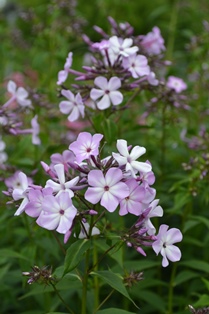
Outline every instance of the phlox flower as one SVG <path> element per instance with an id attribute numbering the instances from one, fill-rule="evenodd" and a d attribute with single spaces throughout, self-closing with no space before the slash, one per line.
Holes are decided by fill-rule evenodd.
<path id="1" fill-rule="evenodd" d="M 32 217 L 38 217 L 40 214 L 42 210 L 42 203 L 46 195 L 52 195 L 53 191 L 51 188 L 43 188 L 42 190 L 34 189 L 30 189 L 28 193 L 28 196 L 29 202 L 26 204 L 25 209 L 26 214 Z"/>
<path id="2" fill-rule="evenodd" d="M 179 248 L 172 244 L 182 241 L 182 234 L 179 229 L 175 228 L 170 228 L 172 229 L 168 230 L 169 226 L 164 224 L 160 226 L 159 232 L 157 236 L 157 240 L 153 242 L 152 246 L 154 251 L 158 255 L 160 252 L 163 257 L 162 264 L 163 268 L 164 267 L 168 266 L 169 262 L 167 261 L 169 260 L 173 262 L 178 261 L 181 259 L 181 252 Z"/>
<path id="3" fill-rule="evenodd" d="M 102 98 L 97 103 L 97 107 L 101 110 L 103 110 L 107 108 L 112 104 L 115 106 L 121 104 L 123 100 L 123 94 L 117 90 L 121 87 L 121 82 L 119 78 L 117 77 L 112 77 L 108 82 L 105 77 L 99 76 L 94 80 L 94 84 L 100 88 L 100 89 L 93 88 L 90 93 L 90 96 L 94 101 L 100 98 Z"/>
<path id="4" fill-rule="evenodd" d="M 63 164 L 64 166 L 65 171 L 67 172 L 69 168 L 68 163 L 69 162 L 74 162 L 75 160 L 75 155 L 69 150 L 64 150 L 62 154 L 56 153 L 52 154 L 50 158 L 51 159 L 51 163 L 50 167 L 53 168 L 54 165 L 59 164 Z"/>
<path id="5" fill-rule="evenodd" d="M 8 83 L 7 88 L 8 92 L 12 94 L 12 98 L 6 103 L 5 103 L 3 107 L 7 107 L 12 101 L 16 100 L 19 105 L 23 107 L 28 107 L 32 108 L 31 101 L 32 100 L 27 99 L 28 95 L 28 92 L 22 87 L 17 87 L 16 83 L 15 82 L 10 80 Z"/>
<path id="6" fill-rule="evenodd" d="M 146 216 L 145 220 L 144 221 L 144 226 L 147 230 L 147 233 L 150 235 L 154 235 L 156 231 L 156 230 L 154 226 L 150 220 L 150 218 L 157 217 L 162 217 L 163 215 L 163 211 L 162 207 L 158 205 L 159 201 L 159 199 L 155 199 L 157 200 L 152 201 L 151 205 L 150 203 L 149 206 L 150 210 Z"/>
<path id="7" fill-rule="evenodd" d="M 84 117 L 84 110 L 85 108 L 80 93 L 79 93 L 74 96 L 74 95 L 71 91 L 62 89 L 61 94 L 67 98 L 68 100 L 61 101 L 59 105 L 60 111 L 64 114 L 71 114 L 68 116 L 68 120 L 72 122 L 78 119 L 80 115 L 83 117 Z"/>
<path id="8" fill-rule="evenodd" d="M 99 146 L 100 142 L 103 137 L 103 135 L 98 133 L 99 134 L 94 134 L 93 137 L 90 133 L 86 132 L 81 132 L 78 136 L 77 140 L 69 145 L 69 149 L 75 154 L 77 163 L 81 163 L 84 160 L 89 159 L 91 155 L 96 156 L 99 154 Z"/>
<path id="9" fill-rule="evenodd" d="M 5 183 L 7 187 L 13 189 L 13 190 L 16 189 L 21 188 L 22 184 L 21 182 L 22 182 L 21 178 L 23 177 L 19 176 L 20 171 L 16 171 L 13 175 L 5 179 L 4 183 Z M 30 177 L 27 177 L 27 185 L 31 185 L 33 181 L 32 180 Z"/>
<path id="10" fill-rule="evenodd" d="M 88 175 L 88 182 L 91 187 L 88 188 L 85 194 L 85 199 L 93 204 L 100 202 L 102 206 L 106 208 L 109 212 L 113 212 L 119 204 L 120 200 L 129 195 L 129 188 L 125 183 L 120 181 L 124 178 L 121 170 L 117 168 L 110 168 L 107 172 L 105 176 L 101 170 L 91 170 Z"/>
<path id="11" fill-rule="evenodd" d="M 28 194 L 29 186 L 28 178 L 27 177 L 23 172 L 19 172 L 17 176 L 18 176 L 19 186 L 20 187 L 15 188 L 12 193 L 12 196 L 14 200 L 18 200 L 23 199 L 19 207 L 15 213 L 14 215 L 17 216 L 21 214 L 24 210 L 27 203 L 29 202 L 27 194 Z"/>
<path id="12" fill-rule="evenodd" d="M 125 57 L 127 57 L 135 53 L 140 49 L 136 46 L 131 47 L 133 43 L 133 41 L 131 38 L 127 38 L 123 40 L 122 38 L 118 38 L 117 36 L 111 36 L 109 40 L 109 46 L 112 51 L 113 51 L 116 56 L 121 55 Z"/>
<path id="13" fill-rule="evenodd" d="M 125 166 L 125 171 L 130 172 L 133 177 L 135 177 L 135 174 L 139 171 L 143 172 L 144 173 L 151 171 L 152 168 L 150 164 L 143 162 L 139 162 L 135 160 L 137 159 L 147 151 L 144 147 L 136 146 L 134 147 L 130 153 L 129 152 L 126 140 L 120 139 L 121 140 L 117 140 L 117 148 L 120 154 L 116 153 L 112 153 L 114 159 L 118 162 L 119 166 Z"/>
<path id="14" fill-rule="evenodd" d="M 123 216 L 129 213 L 139 216 L 142 212 L 144 208 L 143 201 L 145 194 L 145 188 L 139 185 L 135 179 L 130 179 L 125 182 L 125 183 L 129 188 L 129 195 L 120 201 L 120 206 L 119 215 Z"/>
<path id="15" fill-rule="evenodd" d="M 164 41 L 164 40 L 161 35 L 160 29 L 156 26 L 154 27 L 153 27 L 152 31 L 145 35 L 140 43 L 140 44 L 149 55 L 156 55 L 160 54 L 160 52 L 165 50 Z"/>
<path id="16" fill-rule="evenodd" d="M 154 72 L 150 72 L 147 76 L 147 81 L 148 81 L 150 85 L 155 86 L 157 86 L 159 84 L 159 80 L 156 79 L 156 76 Z"/>
<path id="17" fill-rule="evenodd" d="M 166 85 L 169 88 L 175 90 L 176 93 L 180 93 L 184 90 L 187 89 L 187 86 L 185 82 L 180 78 L 173 76 L 169 76 Z"/>
<path id="18" fill-rule="evenodd" d="M 67 56 L 66 61 L 64 66 L 64 70 L 59 71 L 58 74 L 58 78 L 57 85 L 59 85 L 63 84 L 66 80 L 68 76 L 69 70 L 72 64 L 72 58 L 73 54 L 71 51 L 68 55 L 68 58 Z"/>
<path id="19" fill-rule="evenodd" d="M 50 179 L 47 181 L 45 187 L 49 187 L 53 189 L 53 192 L 60 194 L 61 193 L 64 191 L 68 192 L 70 198 L 74 196 L 72 189 L 77 184 L 79 180 L 79 176 L 76 177 L 71 180 L 66 182 L 65 175 L 64 165 L 62 164 L 56 164 L 54 167 L 54 169 L 58 178 L 58 182 L 56 182 Z"/>
<path id="20" fill-rule="evenodd" d="M 43 209 L 40 214 L 40 215 L 36 221 L 38 225 L 44 228 L 49 230 L 53 230 L 56 229 L 56 231 L 62 234 L 66 234 L 70 229 L 72 225 L 74 219 L 77 213 L 77 209 L 74 206 L 68 192 L 63 191 L 63 192 L 56 196 L 50 195 L 45 196 L 42 202 L 42 209 Z"/>
<path id="21" fill-rule="evenodd" d="M 128 69 L 131 73 L 133 78 L 137 78 L 141 76 L 148 75 L 149 75 L 150 71 L 150 67 L 148 65 L 148 61 L 146 57 L 142 55 L 133 54 L 128 57 L 124 58 L 122 64 L 125 69 Z"/>
<path id="22" fill-rule="evenodd" d="M 37 118 L 38 120 L 38 116 L 36 114 L 35 116 L 31 121 L 32 130 L 31 128 L 32 133 L 32 143 L 35 145 L 40 145 L 41 143 L 41 141 L 39 137 L 40 129 L 40 128 Z"/>

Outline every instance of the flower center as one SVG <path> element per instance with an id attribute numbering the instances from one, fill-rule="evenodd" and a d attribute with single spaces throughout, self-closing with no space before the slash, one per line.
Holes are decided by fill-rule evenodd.
<path id="1" fill-rule="evenodd" d="M 163 243 L 163 247 L 166 248 L 166 243 Z"/>
<path id="2" fill-rule="evenodd" d="M 64 212 L 66 212 L 62 209 L 60 209 L 59 213 L 61 214 L 59 215 L 64 215 Z"/>
<path id="3" fill-rule="evenodd" d="M 105 191 L 109 191 L 109 186 L 105 186 L 104 189 Z"/>
<path id="4" fill-rule="evenodd" d="M 105 90 L 105 94 L 109 94 L 111 92 L 109 90 Z"/>
<path id="5" fill-rule="evenodd" d="M 89 153 L 91 152 L 91 148 L 90 147 L 86 149 L 86 152 Z"/>

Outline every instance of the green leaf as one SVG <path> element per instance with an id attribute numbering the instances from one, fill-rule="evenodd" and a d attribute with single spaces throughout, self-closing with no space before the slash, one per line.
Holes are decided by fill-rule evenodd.
<path id="1" fill-rule="evenodd" d="M 181 261 L 181 265 L 183 265 L 187 267 L 193 268 L 193 269 L 208 273 L 209 275 L 209 263 L 203 261 L 195 260 L 188 260 L 190 261 L 182 262 Z"/>
<path id="2" fill-rule="evenodd" d="M 137 307 L 137 306 L 131 298 L 123 282 L 123 278 L 121 275 L 113 273 L 113 272 L 109 270 L 110 271 L 103 271 L 91 272 L 92 275 L 95 275 L 102 279 L 103 281 L 109 285 L 114 289 L 123 295 L 127 298 Z"/>
<path id="3" fill-rule="evenodd" d="M 157 261 L 142 260 L 140 261 L 130 261 L 124 262 L 124 265 L 127 270 L 142 271 L 146 269 L 147 269 L 161 265 L 159 261 L 155 262 Z"/>
<path id="4" fill-rule="evenodd" d="M 208 306 L 209 302 L 209 295 L 203 294 L 204 295 L 201 295 L 200 299 L 192 306 L 196 307 L 201 307 Z"/>
<path id="5" fill-rule="evenodd" d="M 197 221 L 203 223 L 209 230 L 209 219 L 205 218 L 207 217 L 193 215 L 192 214 L 191 219 L 193 219 Z"/>
<path id="6" fill-rule="evenodd" d="M 191 279 L 199 276 L 200 275 L 196 273 L 188 270 L 184 271 L 183 271 L 179 273 L 176 277 L 174 282 L 174 286 L 176 286 L 185 282 L 186 282 Z"/>
<path id="7" fill-rule="evenodd" d="M 26 256 L 23 255 L 12 250 L 8 249 L 0 249 L 0 257 L 7 258 L 18 258 L 23 259 L 29 261 L 31 261 L 31 259 Z"/>
<path id="8" fill-rule="evenodd" d="M 151 292 L 147 290 L 142 290 L 139 295 L 141 300 L 142 299 L 144 300 L 148 303 L 151 304 L 152 308 L 158 309 L 160 312 L 161 313 L 165 313 L 165 303 L 163 299 L 158 294 Z"/>
<path id="9" fill-rule="evenodd" d="M 209 281 L 204 278 L 202 278 L 202 280 L 206 286 L 209 292 Z"/>
<path id="10" fill-rule="evenodd" d="M 117 308 L 108 308 L 110 309 L 106 309 L 98 311 L 97 314 L 135 314 L 132 312 L 128 311 Z"/>
<path id="11" fill-rule="evenodd" d="M 108 252 L 108 255 L 113 259 L 122 267 L 123 265 L 123 253 L 121 249 L 121 241 L 118 241 L 118 243 L 116 243 L 116 245 L 114 249 L 110 250 L 110 252 Z M 103 252 L 106 252 L 110 247 L 112 244 L 112 240 L 110 246 L 106 243 L 105 239 L 98 239 L 95 241 L 95 245 Z"/>
<path id="12" fill-rule="evenodd" d="M 64 267 L 64 271 L 63 275 L 64 275 L 77 267 L 77 266 L 81 260 L 84 254 L 90 247 L 91 246 L 91 242 L 89 240 L 85 239 L 81 240 L 78 240 L 70 246 L 68 250 L 65 258 Z"/>

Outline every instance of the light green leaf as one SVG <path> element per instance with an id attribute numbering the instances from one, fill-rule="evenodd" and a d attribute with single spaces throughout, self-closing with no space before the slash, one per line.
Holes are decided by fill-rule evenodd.
<path id="1" fill-rule="evenodd" d="M 84 254 L 90 247 L 91 246 L 91 242 L 89 240 L 85 239 L 81 240 L 78 240 L 70 246 L 68 250 L 65 258 L 64 267 L 64 271 L 63 275 L 67 273 L 76 268 L 79 263 L 81 260 Z"/>
<path id="2" fill-rule="evenodd" d="M 200 299 L 192 306 L 196 307 L 201 307 L 208 306 L 209 302 L 209 295 L 203 294 L 204 295 L 201 295 Z"/>
<path id="3" fill-rule="evenodd" d="M 209 292 L 209 281 L 204 278 L 202 278 L 202 280 L 206 286 Z"/>
<path id="4" fill-rule="evenodd" d="M 106 309 L 98 311 L 96 314 L 135 314 L 132 312 L 116 308 L 108 308 L 110 309 Z"/>
<path id="5" fill-rule="evenodd" d="M 91 275 L 93 275 L 97 276 L 103 280 L 103 281 L 109 285 L 114 289 L 123 295 L 127 298 L 137 307 L 137 306 L 131 298 L 123 282 L 123 278 L 121 275 L 113 273 L 112 271 L 98 271 L 96 272 L 91 272 Z"/>
<path id="6" fill-rule="evenodd" d="M 203 223 L 209 230 L 209 219 L 205 218 L 207 217 L 193 215 L 192 214 L 191 219 L 193 219 L 197 221 Z"/>

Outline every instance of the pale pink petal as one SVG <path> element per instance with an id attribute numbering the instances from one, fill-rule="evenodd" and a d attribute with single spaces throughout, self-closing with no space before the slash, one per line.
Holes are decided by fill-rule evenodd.
<path id="1" fill-rule="evenodd" d="M 111 91 L 109 95 L 109 97 L 113 105 L 117 105 L 121 104 L 123 100 L 123 96 L 122 93 L 121 93 L 118 91 Z"/>
<path id="2" fill-rule="evenodd" d="M 56 229 L 59 223 L 60 218 L 58 214 L 57 216 L 57 213 L 51 214 L 50 212 L 50 214 L 43 212 L 41 212 L 41 213 L 37 220 L 36 221 L 37 224 L 42 227 L 49 230 L 53 230 Z"/>
<path id="3" fill-rule="evenodd" d="M 100 187 L 92 187 L 94 188 L 89 187 L 86 192 L 85 195 L 85 199 L 90 202 L 90 203 L 95 204 L 99 202 L 104 192 L 104 189 Z"/>
<path id="4" fill-rule="evenodd" d="M 175 228 L 171 228 L 171 229 L 167 231 L 167 244 L 171 244 L 182 241 L 183 236 L 182 235 L 182 234 L 179 229 Z"/>
<path id="5" fill-rule="evenodd" d="M 72 220 L 69 220 L 65 215 L 61 215 L 58 227 L 57 227 L 56 231 L 62 234 L 64 234 L 71 228 L 72 224 Z"/>
<path id="6" fill-rule="evenodd" d="M 93 88 L 90 93 L 90 97 L 92 100 L 96 100 L 101 97 L 105 94 L 104 90 L 101 90 Z"/>
<path id="7" fill-rule="evenodd" d="M 65 182 L 65 178 L 64 165 L 62 164 L 58 164 L 54 165 L 54 168 L 58 177 L 60 184 L 64 184 Z"/>
<path id="8" fill-rule="evenodd" d="M 105 182 L 104 176 L 102 172 L 103 171 L 97 170 L 91 170 L 88 175 L 88 181 L 89 185 L 97 187 L 101 187 L 103 188 L 106 184 L 106 180 Z"/>
<path id="9" fill-rule="evenodd" d="M 62 89 L 61 94 L 72 102 L 76 101 L 75 100 L 75 97 L 73 93 L 69 90 Z"/>
<path id="10" fill-rule="evenodd" d="M 108 191 L 106 191 L 103 195 L 101 199 L 101 205 L 105 207 L 109 212 L 114 212 L 117 207 L 119 203 L 119 200 L 113 195 Z"/>
<path id="11" fill-rule="evenodd" d="M 111 106 L 109 105 L 111 105 L 109 96 L 106 94 L 102 97 L 102 99 L 97 103 L 97 107 L 101 110 L 103 110 L 109 107 Z"/>
<path id="12" fill-rule="evenodd" d="M 10 80 L 7 85 L 7 88 L 8 92 L 12 94 L 13 96 L 16 92 L 16 90 L 17 86 L 16 83 Z"/>
<path id="13" fill-rule="evenodd" d="M 108 85 L 107 89 L 110 91 L 114 91 L 120 88 L 121 86 L 121 80 L 117 77 L 111 77 L 108 83 Z"/>
<path id="14" fill-rule="evenodd" d="M 79 112 L 78 107 L 74 107 L 71 113 L 68 117 L 68 120 L 71 122 L 76 121 L 79 117 Z"/>
<path id="15" fill-rule="evenodd" d="M 179 248 L 177 246 L 173 245 L 167 245 L 165 249 L 167 258 L 171 261 L 174 262 L 179 261 L 181 258 L 181 252 Z"/>
<path id="16" fill-rule="evenodd" d="M 132 149 L 132 150 L 130 154 L 130 157 L 135 160 L 137 159 L 142 155 L 146 153 L 146 149 L 144 147 L 136 146 Z"/>
<path id="17" fill-rule="evenodd" d="M 63 114 L 67 114 L 71 111 L 73 107 L 73 103 L 69 101 L 61 101 L 59 105 L 60 110 Z"/>
<path id="18" fill-rule="evenodd" d="M 128 149 L 127 146 L 127 141 L 122 139 L 118 140 L 117 141 L 117 145 L 116 145 L 119 152 L 122 156 L 128 157 L 129 155 Z"/>
<path id="19" fill-rule="evenodd" d="M 108 82 L 106 78 L 101 76 L 97 77 L 94 81 L 94 84 L 100 88 L 100 89 L 105 90 L 108 88 Z"/>
<path id="20" fill-rule="evenodd" d="M 105 177 L 106 185 L 108 185 L 110 187 L 114 186 L 117 183 L 121 180 L 122 180 L 123 176 L 122 171 L 120 169 L 116 168 L 110 168 L 107 172 Z"/>
<path id="21" fill-rule="evenodd" d="M 131 164 L 134 169 L 136 169 L 141 172 L 148 172 L 152 170 L 152 169 L 151 165 L 148 164 L 144 162 L 132 161 Z"/>

